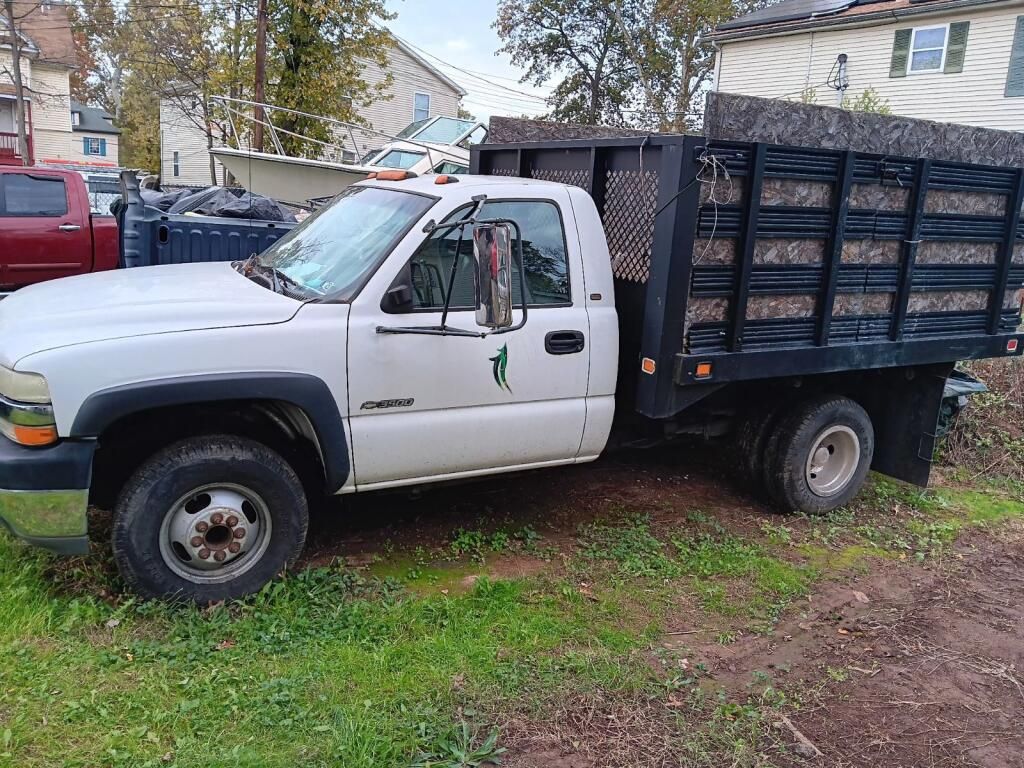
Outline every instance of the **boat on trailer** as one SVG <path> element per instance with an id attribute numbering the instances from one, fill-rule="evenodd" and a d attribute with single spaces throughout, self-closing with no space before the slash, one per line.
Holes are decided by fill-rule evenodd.
<path id="1" fill-rule="evenodd" d="M 354 182 L 365 179 L 369 173 L 390 169 L 408 170 L 417 174 L 434 173 L 458 174 L 468 172 L 471 145 L 485 141 L 488 128 L 481 122 L 446 116 L 434 116 L 412 123 L 395 136 L 352 123 L 277 106 L 223 96 L 211 97 L 211 104 L 224 112 L 231 130 L 231 145 L 214 146 L 209 151 L 248 191 L 295 205 L 307 205 L 310 200 L 332 197 Z M 274 123 L 275 115 L 313 119 L 328 127 L 332 140 L 322 140 L 303 135 Z M 270 147 L 260 152 L 252 148 L 252 127 L 263 124 Z M 283 136 L 295 137 L 313 157 L 285 151 Z M 262 108 L 262 118 L 256 116 L 257 108 Z M 367 143 L 374 145 L 371 150 L 364 149 Z"/>

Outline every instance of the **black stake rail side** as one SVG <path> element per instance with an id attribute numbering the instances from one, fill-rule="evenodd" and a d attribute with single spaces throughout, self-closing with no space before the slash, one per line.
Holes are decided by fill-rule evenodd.
<path id="1" fill-rule="evenodd" d="M 674 415 L 709 388 L 735 381 L 946 362 L 1022 353 L 1019 310 L 1003 308 L 1005 291 L 1024 288 L 1024 265 L 1012 264 L 1014 245 L 1024 242 L 1024 170 L 814 148 L 789 147 L 668 135 L 533 142 L 472 147 L 471 173 L 572 180 L 591 193 L 605 227 L 612 255 L 620 329 L 627 329 L 632 351 L 619 364 L 637 370 L 636 409 L 643 415 L 658 418 Z M 757 238 L 824 239 L 824 260 L 819 264 L 755 264 L 753 256 Z M 832 184 L 833 197 L 830 206 L 762 205 L 762 184 L 768 177 Z M 996 263 L 916 264 L 920 240 L 999 245 Z M 927 191 L 990 193 L 1006 198 L 1006 214 L 928 212 Z M 813 316 L 749 319 L 746 309 L 750 295 L 814 294 L 818 299 Z M 953 311 L 908 312 L 914 292 L 987 290 L 986 307 Z M 702 204 L 700 175 L 708 172 L 701 156 L 712 155 L 747 196 L 740 203 Z M 898 209 L 851 208 L 850 191 L 855 183 L 910 189 L 908 206 Z M 902 241 L 900 263 L 844 263 L 844 240 Z M 891 312 L 834 316 L 837 295 L 895 293 Z M 692 296 L 728 298 L 730 309 L 724 321 L 693 322 L 686 331 L 687 306 Z M 735 241 L 736 262 L 694 264 L 694 241 L 712 236 Z M 700 361 L 713 363 L 713 377 L 698 379 L 695 368 Z M 644 357 L 656 363 L 654 375 L 639 372 Z M 657 189 L 647 194 L 649 175 L 657 174 Z M 693 351 L 684 351 L 684 332 Z"/>

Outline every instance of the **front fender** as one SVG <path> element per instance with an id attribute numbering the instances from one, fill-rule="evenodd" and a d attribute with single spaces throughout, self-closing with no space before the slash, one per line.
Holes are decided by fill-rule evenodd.
<path id="1" fill-rule="evenodd" d="M 343 419 L 330 389 L 322 379 L 308 374 L 275 372 L 213 374 L 153 380 L 109 388 L 89 395 L 75 416 L 70 433 L 71 438 L 96 438 L 111 425 L 127 416 L 156 408 L 204 403 L 246 400 L 271 400 L 289 403 L 303 410 L 314 428 L 324 463 L 328 490 L 333 492 L 345 485 L 351 470 L 351 466 Z"/>

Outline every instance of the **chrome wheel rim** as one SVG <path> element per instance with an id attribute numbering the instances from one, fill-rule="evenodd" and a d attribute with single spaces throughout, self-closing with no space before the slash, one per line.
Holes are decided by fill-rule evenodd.
<path id="1" fill-rule="evenodd" d="M 269 545 L 271 530 L 270 510 L 259 494 L 243 486 L 225 482 L 197 487 L 178 499 L 165 514 L 159 535 L 160 553 L 166 565 L 180 577 L 194 583 L 221 583 L 236 578 L 250 569 L 259 561 Z"/>
<path id="2" fill-rule="evenodd" d="M 856 434 L 851 428 L 841 425 L 833 425 L 822 431 L 814 440 L 805 465 L 805 475 L 808 486 L 815 495 L 823 497 L 833 496 L 843 491 L 855 475 L 860 461 L 860 442 Z"/>

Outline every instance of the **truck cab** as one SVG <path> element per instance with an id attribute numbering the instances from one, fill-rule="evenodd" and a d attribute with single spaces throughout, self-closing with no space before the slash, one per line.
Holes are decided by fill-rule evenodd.
<path id="1" fill-rule="evenodd" d="M 206 601 L 235 597 L 255 590 L 298 557 L 305 534 L 310 498 L 593 460 L 607 441 L 613 417 L 618 341 L 609 256 L 594 203 L 581 189 L 534 180 L 439 176 L 411 178 L 397 172 L 354 185 L 259 256 L 241 262 L 163 266 L 76 277 L 24 289 L 0 304 L 0 426 L 8 437 L 0 445 L 0 517 L 15 534 L 56 551 L 81 552 L 87 548 L 87 499 L 114 506 L 113 551 L 125 580 L 141 594 Z M 481 316 L 481 295 L 493 287 L 503 318 Z"/>
<path id="2" fill-rule="evenodd" d="M 116 221 L 109 213 L 92 213 L 86 182 L 80 174 L 67 170 L 33 167 L 24 168 L 0 166 L 0 290 L 7 292 L 36 282 L 116 268 L 118 261 L 118 235 Z"/>

